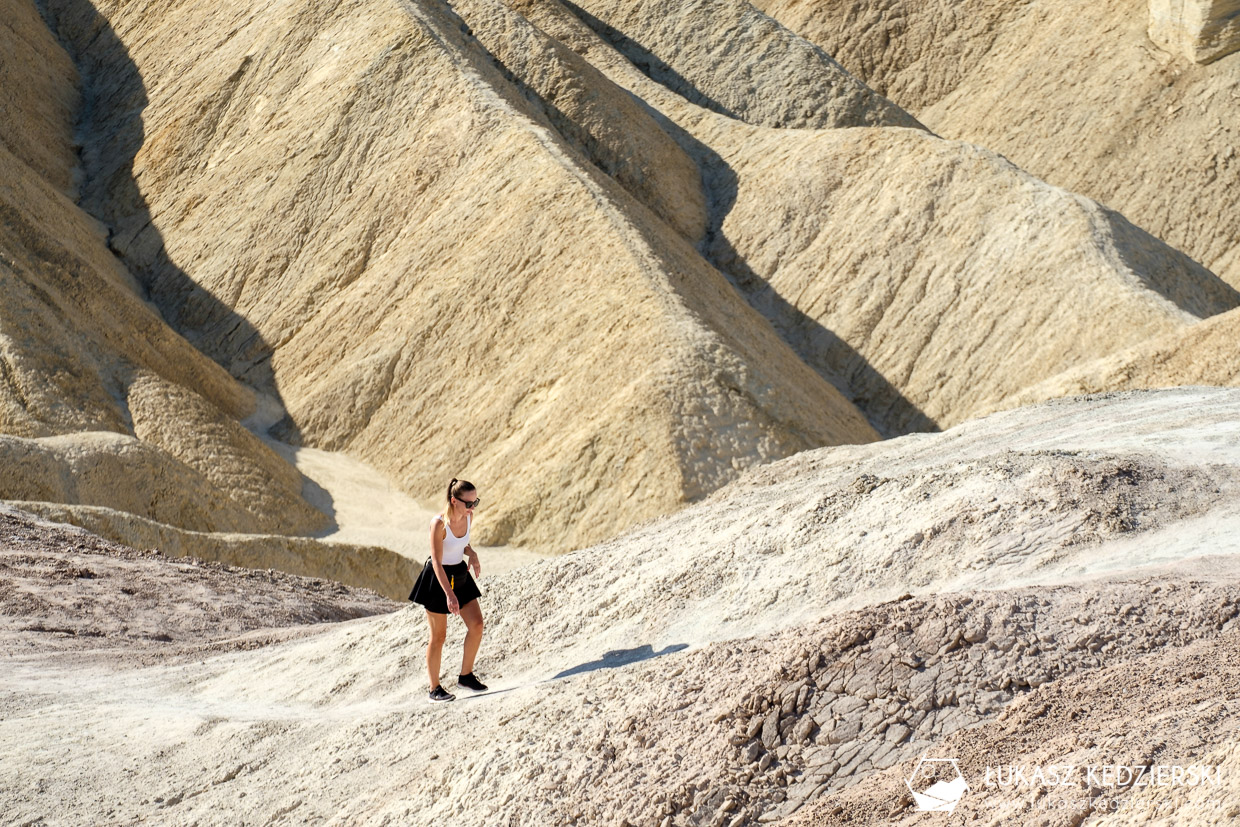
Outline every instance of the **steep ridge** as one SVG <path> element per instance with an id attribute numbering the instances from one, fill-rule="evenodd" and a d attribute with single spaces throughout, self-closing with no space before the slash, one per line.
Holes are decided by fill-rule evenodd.
<path id="1" fill-rule="evenodd" d="M 148 644 L 92 656 L 92 647 L 39 643 L 40 630 L 25 630 L 25 654 L 2 673 L 6 713 L 0 721 L 0 795 L 7 810 L 32 820 L 48 806 L 184 822 L 339 818 L 366 824 L 399 819 L 491 824 L 511 813 L 536 813 L 549 822 L 719 824 L 917 819 L 902 784 L 928 747 L 959 755 L 972 785 L 965 812 L 1004 812 L 1007 824 L 1046 824 L 1035 799 L 986 791 L 978 780 L 988 762 L 1185 763 L 1222 759 L 1236 728 L 1237 565 L 1240 391 L 1181 389 L 1055 401 L 970 422 L 945 432 L 807 452 L 747 473 L 703 502 L 611 541 L 483 581 L 489 630 L 483 657 L 493 694 L 429 709 L 423 702 L 425 623 L 415 610 L 230 642 L 216 654 L 170 642 L 161 662 Z M 130 622 L 148 629 L 147 608 L 127 597 Z M 38 744 L 42 765 L 31 771 L 30 744 Z M 448 651 L 459 645 L 459 625 L 452 625 Z M 1201 802 L 1180 798 L 1186 816 Z M 85 732 L 97 749 L 79 748 Z"/>
<path id="2" fill-rule="evenodd" d="M 1240 288 L 1240 228 L 1232 218 L 1240 205 L 1240 161 L 1235 153 L 1240 131 L 1233 114 L 1240 95 L 1240 56 L 1233 53 L 1204 66 L 1158 48 L 1149 38 L 1152 4 L 1142 0 L 1107 3 L 1012 3 L 999 0 L 972 0 L 948 5 L 920 0 L 856 0 L 845 4 L 813 0 L 753 0 L 755 5 L 829 52 L 854 74 L 911 112 L 936 133 L 986 146 L 1048 182 L 1099 200 Z M 1175 4 L 1188 12 L 1196 4 Z"/>
<path id="3" fill-rule="evenodd" d="M 667 90 L 555 0 L 519 4 L 537 25 L 578 52 L 671 119 L 668 128 L 699 162 L 710 197 L 711 228 L 701 247 L 809 364 L 843 389 L 884 436 L 950 425 L 980 411 L 1009 406 L 1011 396 L 1068 368 L 1235 307 L 1240 295 L 1209 272 L 1103 207 L 1040 182 L 988 151 L 909 130 L 769 130 L 708 113 Z M 589 9 L 607 22 L 627 12 L 599 1 Z M 650 40 L 655 23 L 632 20 L 631 39 Z M 693 22 L 708 29 L 711 18 L 700 14 Z"/>
<path id="4" fill-rule="evenodd" d="M 1193 385 L 1240 386 L 1240 353 L 1234 345 L 1240 336 L 1240 311 L 1233 310 L 1201 322 L 1186 329 L 1163 335 L 1055 376 L 1018 394 L 1009 404 L 1016 405 L 1043 398 L 1093 393 L 1105 390 L 1151 389 Z"/>
<path id="5" fill-rule="evenodd" d="M 9 55 L 34 59 L 3 62 L 5 94 L 15 97 L 0 147 L 0 268 L 5 300 L 0 310 L 0 434 L 0 457 L 7 471 L 0 480 L 0 499 L 58 499 L 112 507 L 197 530 L 308 532 L 325 526 L 328 517 L 301 500 L 301 477 L 235 422 L 254 408 L 253 395 L 171 330 L 142 298 L 134 278 L 106 248 L 104 229 L 72 203 L 77 176 L 73 126 L 78 97 L 74 68 L 28 1 L 6 0 L 2 38 Z M 25 77 L 30 65 L 46 66 L 48 71 Z M 152 411 L 151 392 L 161 397 Z"/>
<path id="6" fill-rule="evenodd" d="M 692 243 L 706 232 L 706 205 L 700 174 L 695 162 L 658 126 L 647 109 L 586 61 L 496 0 L 470 0 L 452 5 L 451 12 L 469 21 L 467 31 L 485 48 L 507 80 L 518 88 L 532 107 L 577 152 L 600 169 Z"/>
<path id="7" fill-rule="evenodd" d="M 713 243 L 714 258 L 733 273 L 752 300 L 810 365 L 845 382 L 857 404 L 888 434 L 924 429 L 926 420 L 944 428 L 985 410 L 1012 406 L 1009 397 L 1061 371 L 1118 349 L 1188 328 L 1199 319 L 1236 308 L 1240 294 L 1196 263 L 1098 204 L 1047 185 L 986 150 L 913 131 L 886 130 L 804 133 L 788 136 L 704 123 L 705 141 L 723 158 L 716 177 L 733 180 L 737 198 Z M 1027 402 L 1051 397 L 1025 394 Z"/>
<path id="8" fill-rule="evenodd" d="M 742 122 L 777 128 L 824 128 L 858 126 L 918 127 L 916 120 L 849 74 L 830 56 L 741 0 L 690 0 L 674 3 L 658 0 L 619 3 L 612 0 L 584 0 L 576 4 L 563 0 L 549 0 L 541 5 L 565 8 L 655 81 L 691 103 Z M 539 3 L 519 0 L 513 5 L 528 8 Z"/>
<path id="9" fill-rule="evenodd" d="M 382 468 L 424 501 L 436 501 L 446 476 L 477 477 L 493 494 L 483 542 L 541 543 L 558 550 L 578 546 L 711 491 L 748 465 L 823 444 L 872 439 L 875 433 L 833 387 L 809 370 L 680 235 L 561 137 L 442 5 L 362 2 L 340 6 L 309 2 L 241 20 L 191 4 L 100 6 L 106 21 L 74 3 L 51 3 L 61 35 L 83 52 L 78 63 L 107 68 L 97 94 L 146 101 L 139 144 L 122 108 L 97 109 L 94 124 L 101 176 L 119 163 L 105 151 L 129 140 L 134 178 L 147 208 L 109 189 L 99 208 L 114 230 L 113 245 L 177 326 L 235 375 L 262 385 L 268 362 L 288 417 L 280 433 L 292 441 L 352 453 Z M 667 216 L 680 210 L 673 185 L 665 198 L 627 182 Z M 221 55 L 213 30 L 232 32 Z M 150 241 L 155 225 L 167 251 Z"/>
<path id="10" fill-rule="evenodd" d="M 475 477 L 492 492 L 479 540 L 564 550 L 588 544 L 704 496 L 750 466 L 812 447 L 943 427 L 1010 402 L 1051 377 L 1237 306 L 1240 296 L 1207 271 L 1098 205 L 1042 184 L 991 153 L 926 134 L 909 115 L 860 84 L 824 53 L 742 2 L 692 2 L 660 16 L 658 4 L 520 2 L 293 4 L 250 10 L 53 0 L 48 17 L 87 75 L 83 203 L 108 222 L 111 245 L 177 329 L 234 375 L 277 397 L 289 414 L 274 431 L 290 443 L 348 452 L 377 466 L 423 502 L 438 501 L 444 475 Z M 178 459 L 202 472 L 204 455 L 185 449 Z M 154 426 L 149 438 L 180 444 Z"/>

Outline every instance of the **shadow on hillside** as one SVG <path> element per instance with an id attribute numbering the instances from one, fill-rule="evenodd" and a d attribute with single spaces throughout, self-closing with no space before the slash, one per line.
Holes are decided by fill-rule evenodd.
<path id="1" fill-rule="evenodd" d="M 880 436 L 887 438 L 907 433 L 939 431 L 938 425 L 894 386 L 858 352 L 827 327 L 786 300 L 749 266 L 722 231 L 722 223 L 736 202 L 739 182 L 734 171 L 719 155 L 638 96 L 625 90 L 698 165 L 706 193 L 709 213 L 705 239 L 698 240 L 697 248 L 706 260 L 726 276 L 733 286 L 804 362 L 857 407 Z M 694 103 L 719 114 L 738 119 L 734 113 L 699 90 L 646 47 L 568 0 L 559 1 L 647 76 Z M 501 71 L 529 101 L 540 107 L 555 129 L 572 145 L 579 137 L 565 134 L 564 125 L 573 121 L 508 69 L 496 56 L 490 55 Z"/>
<path id="2" fill-rule="evenodd" d="M 939 431 L 938 425 L 894 386 L 861 354 L 826 326 L 788 301 L 773 288 L 767 280 L 753 270 L 723 232 L 722 224 L 735 204 L 738 193 L 738 176 L 728 163 L 709 146 L 699 141 L 661 113 L 642 102 L 656 121 L 698 164 L 707 197 L 708 215 L 706 234 L 698 245 L 699 252 L 728 278 L 754 309 L 766 318 L 778 334 L 801 359 L 859 409 L 873 428 L 885 439 L 913 432 Z"/>
<path id="3" fill-rule="evenodd" d="M 106 19 L 89 0 L 36 0 L 41 16 L 78 68 L 82 96 L 75 126 L 82 178 L 78 205 L 108 227 L 108 246 L 132 273 L 168 325 L 241 382 L 268 396 L 285 410 L 270 365 L 273 348 L 246 318 L 205 289 L 172 260 L 133 172 L 136 155 L 146 140 L 142 113 L 148 103 L 145 84 L 127 48 Z M 334 516 L 330 494 L 303 476 L 303 487 L 316 499 L 315 506 Z M 282 439 L 299 444 L 301 432 L 286 413 L 278 425 Z M 247 60 L 227 82 L 235 85 L 248 64 Z"/>
<path id="4" fill-rule="evenodd" d="M 552 679 L 558 679 L 572 675 L 604 669 L 615 668 L 683 650 L 689 648 L 687 643 L 668 645 L 656 653 L 649 644 L 629 649 L 613 650 L 604 653 L 600 659 L 587 662 L 555 674 Z"/>
<path id="5" fill-rule="evenodd" d="M 559 0 L 563 6 L 652 80 L 699 106 L 734 119 L 743 120 L 741 116 L 705 93 L 647 47 L 568 0 Z"/>
<path id="6" fill-rule="evenodd" d="M 884 438 L 915 432 L 938 432 L 938 425 L 888 381 L 862 355 L 817 320 L 788 302 L 752 269 L 722 232 L 722 223 L 736 202 L 739 180 L 730 166 L 719 155 L 638 96 L 624 89 L 697 164 L 706 192 L 709 213 L 705 239 L 696 240 L 699 253 L 713 266 L 723 273 L 750 305 L 770 323 L 777 334 L 807 364 L 860 410 L 872 427 Z M 560 1 L 601 37 L 617 46 L 623 55 L 648 76 L 702 107 L 733 118 L 734 114 L 704 94 L 639 43 L 570 2 Z M 510 70 L 504 62 L 479 42 L 477 47 L 487 54 L 505 79 L 544 114 L 553 129 L 588 162 L 610 176 L 610 170 L 593 158 L 586 145 L 590 137 L 568 116 Z"/>

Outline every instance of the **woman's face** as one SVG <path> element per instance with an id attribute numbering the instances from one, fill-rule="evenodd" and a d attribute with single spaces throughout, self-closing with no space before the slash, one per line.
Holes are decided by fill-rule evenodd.
<path id="1" fill-rule="evenodd" d="M 479 501 L 476 490 L 468 490 L 460 493 L 460 495 L 453 498 L 455 507 L 458 514 L 471 510 Z"/>

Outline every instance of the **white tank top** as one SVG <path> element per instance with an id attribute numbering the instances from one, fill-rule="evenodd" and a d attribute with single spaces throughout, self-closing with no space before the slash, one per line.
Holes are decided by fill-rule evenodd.
<path id="1" fill-rule="evenodd" d="M 467 527 L 466 534 L 462 537 L 457 537 L 453 534 L 451 526 L 447 519 L 442 515 L 437 515 L 437 519 L 442 521 L 446 530 L 443 542 L 443 556 L 442 561 L 443 565 L 451 565 L 460 563 L 464 558 L 464 551 L 469 542 L 472 519 L 467 512 Z"/>

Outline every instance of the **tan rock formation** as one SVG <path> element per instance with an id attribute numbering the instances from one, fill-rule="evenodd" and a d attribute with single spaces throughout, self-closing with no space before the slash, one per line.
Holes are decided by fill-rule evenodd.
<path id="1" fill-rule="evenodd" d="M 456 13 L 468 19 L 470 32 L 487 48 L 497 65 L 525 96 L 532 111 L 542 116 L 570 146 L 622 186 L 629 193 L 692 243 L 706 232 L 707 209 L 698 166 L 673 140 L 638 101 L 607 79 L 598 69 L 497 0 L 469 0 L 452 5 Z"/>
<path id="2" fill-rule="evenodd" d="M 991 153 L 924 133 L 910 116 L 860 84 L 822 51 L 738 0 L 667 5 L 546 0 L 327 4 L 314 0 L 262 10 L 50 0 L 47 17 L 84 71 L 83 205 L 107 222 L 110 245 L 176 327 L 235 376 L 277 396 L 289 414 L 276 431 L 292 442 L 351 453 L 379 467 L 424 502 L 438 503 L 447 476 L 472 477 L 489 495 L 477 539 L 561 550 L 587 544 L 709 493 L 748 467 L 804 449 L 956 423 L 1063 372 L 1236 306 L 1240 297 L 1200 267 L 1096 204 L 1042 184 Z M 285 510 L 282 526 L 306 519 L 296 480 L 228 423 L 246 412 L 203 389 L 204 405 L 159 383 L 139 386 L 133 428 L 257 512 Z M 205 441 L 196 443 L 164 410 L 181 410 Z M 125 430 L 126 421 L 80 419 L 75 428 Z"/>
<path id="3" fill-rule="evenodd" d="M 300 476 L 235 422 L 254 408 L 253 395 L 169 328 L 145 300 L 134 278 L 106 247 L 106 229 L 73 204 L 77 161 L 72 123 L 79 100 L 73 66 L 29 1 L 5 0 L 0 40 L 6 117 L 0 135 L 0 327 L 0 434 L 5 471 L 0 477 L 0 497 L 46 499 L 108 506 L 194 530 L 305 532 L 325 527 L 329 518 L 300 499 Z"/>
<path id="4" fill-rule="evenodd" d="M 310 505 L 302 496 L 303 476 L 247 429 L 191 390 L 148 372 L 139 375 L 129 386 L 127 401 L 135 436 L 146 443 L 157 446 L 197 472 L 217 490 L 224 493 L 250 514 L 248 530 L 284 534 L 303 533 L 326 527 L 328 516 Z M 184 529 L 196 527 L 173 520 Z"/>
<path id="5" fill-rule="evenodd" d="M 1103 207 L 1041 183 L 992 153 L 911 130 L 766 130 L 700 111 L 658 83 L 553 2 L 526 5 L 538 25 L 590 59 L 617 81 L 657 106 L 683 128 L 680 141 L 702 166 L 714 217 L 705 251 L 807 362 L 845 388 L 879 430 L 888 434 L 950 424 L 996 406 L 998 400 L 1125 341 L 1133 343 L 1236 306 L 1238 294 L 1206 271 Z M 1107 299 L 1062 301 L 1083 291 Z M 591 7 L 604 16 L 610 7 L 598 2 Z"/>
<path id="6" fill-rule="evenodd" d="M 32 2 L 4 0 L 0 37 L 0 109 L 4 114 L 4 127 L 0 132 L 0 146 L 58 191 L 71 194 L 74 186 L 73 173 L 77 158 L 71 132 L 78 100 L 75 86 L 77 73 L 72 61 L 59 45 Z"/>
<path id="7" fill-rule="evenodd" d="M 194 341 L 238 375 L 259 382 L 269 355 L 278 393 L 291 415 L 282 433 L 319 447 L 350 450 L 394 475 L 425 501 L 438 502 L 448 476 L 473 478 L 492 493 L 478 539 L 572 548 L 706 493 L 749 465 L 824 443 L 872 439 L 874 433 L 837 390 L 803 364 L 681 235 L 701 222 L 701 201 L 682 151 L 662 135 L 626 139 L 643 121 L 624 118 L 597 141 L 599 113 L 631 111 L 625 93 L 613 89 L 588 106 L 562 101 L 590 72 L 572 57 L 528 64 L 548 73 L 525 84 L 552 99 L 560 120 L 581 118 L 576 145 L 591 145 L 604 166 L 636 143 L 677 171 L 657 186 L 620 174 L 622 187 L 579 154 L 503 76 L 454 15 L 439 6 L 308 5 L 245 21 L 221 56 L 209 31 L 231 17 L 192 4 L 103 7 L 108 24 L 71 4 L 52 4 L 61 35 L 86 49 L 79 62 L 108 69 L 91 88 L 113 100 L 146 100 L 142 135 L 133 135 L 123 108 L 99 109 L 91 128 L 101 157 L 91 179 L 103 181 L 118 162 L 104 148 L 129 147 L 136 189 L 93 189 L 89 199 L 116 228 L 113 245 L 149 285 L 154 298 Z M 159 40 L 140 34 L 158 25 Z M 541 42 L 526 26 L 517 35 Z"/>
<path id="8" fill-rule="evenodd" d="M 34 439 L 0 436 L 0 455 L 6 471 L 0 482 L 0 498 L 11 500 L 40 500 L 107 507 L 199 531 L 236 531 L 248 529 L 259 521 L 225 491 L 218 490 L 200 473 L 151 444 L 127 435 L 108 431 L 91 431 Z"/>
<path id="9" fill-rule="evenodd" d="M 704 132 L 735 176 L 736 200 L 715 240 L 715 256 L 807 362 L 825 374 L 840 377 L 864 411 L 889 434 L 924 428 L 929 421 L 944 428 L 1002 404 L 1003 400 L 1067 368 L 1157 335 L 1190 329 L 1194 321 L 1238 306 L 1237 292 L 1192 261 L 1096 203 L 1049 186 L 988 151 L 909 130 L 848 130 L 786 134 L 730 127 Z"/>
<path id="10" fill-rule="evenodd" d="M 1202 67 L 1159 51 L 1148 41 L 1148 0 L 1095 3 L 1013 3 L 1002 0 L 972 0 L 949 4 L 916 0 L 856 0 L 840 3 L 812 0 L 755 0 L 754 4 L 831 53 L 847 69 L 909 111 L 936 133 L 988 147 L 1050 183 L 1098 200 L 1240 288 L 1240 225 L 1233 218 L 1240 209 L 1240 125 L 1233 115 L 1240 95 L 1240 59 L 1231 56 Z M 1204 3 L 1222 13 L 1225 5 Z M 1169 5 L 1186 9 L 1195 2 Z"/>
<path id="11" fill-rule="evenodd" d="M 1053 377 L 1016 395 L 1000 407 L 1013 407 L 1046 398 L 1094 393 L 1111 390 L 1151 389 L 1193 385 L 1240 386 L 1240 349 L 1235 345 L 1240 339 L 1240 310 L 1222 314 L 1185 329 L 1160 336 Z"/>
<path id="12" fill-rule="evenodd" d="M 1198 63 L 1208 63 L 1226 56 L 1240 49 L 1240 3 L 1235 0 L 1149 0 L 1149 36 L 1154 43 L 1173 53 L 1182 55 Z"/>

